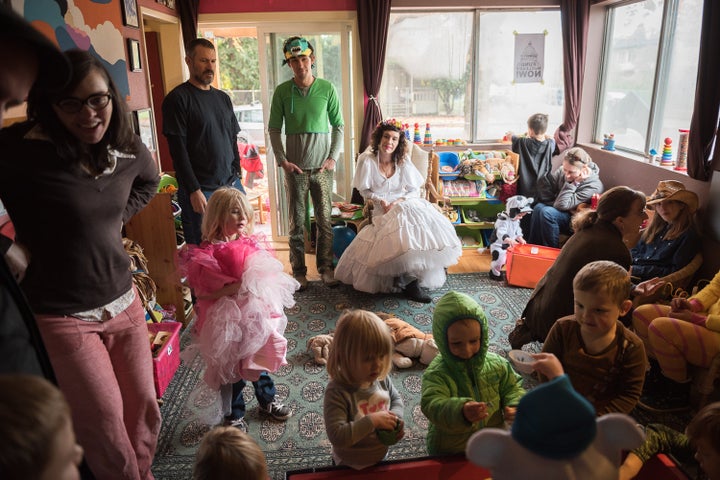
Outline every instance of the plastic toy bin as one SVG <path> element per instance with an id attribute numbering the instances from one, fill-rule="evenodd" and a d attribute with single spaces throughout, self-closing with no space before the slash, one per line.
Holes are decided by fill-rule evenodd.
<path id="1" fill-rule="evenodd" d="M 160 323 L 148 323 L 148 331 L 154 335 L 160 332 L 170 332 L 170 336 L 166 339 L 158 350 L 153 353 L 153 378 L 156 391 L 157 397 L 161 398 L 168 386 L 179 366 L 180 362 L 180 343 L 179 339 L 182 323 L 178 322 L 162 322 Z"/>
<path id="2" fill-rule="evenodd" d="M 513 248 L 508 250 L 506 265 L 506 274 L 508 284 L 521 287 L 534 288 L 540 279 L 554 262 L 560 251 L 560 249 L 550 247 L 528 244 L 523 245 L 517 245 Z"/>

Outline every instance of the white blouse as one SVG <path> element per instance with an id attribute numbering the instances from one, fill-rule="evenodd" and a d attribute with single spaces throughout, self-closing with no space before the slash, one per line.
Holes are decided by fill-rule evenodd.
<path id="1" fill-rule="evenodd" d="M 411 161 L 408 155 L 402 165 L 396 165 L 395 173 L 387 179 L 380 170 L 378 157 L 370 152 L 364 152 L 358 158 L 356 170 L 353 180 L 353 187 L 357 189 L 364 199 L 376 201 L 384 200 L 389 203 L 401 198 L 414 198 L 420 196 L 420 188 L 424 183 L 423 177 Z"/>

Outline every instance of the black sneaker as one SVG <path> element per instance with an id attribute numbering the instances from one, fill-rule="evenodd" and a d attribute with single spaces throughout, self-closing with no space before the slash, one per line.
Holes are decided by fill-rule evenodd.
<path id="1" fill-rule="evenodd" d="M 259 410 L 267 415 L 271 416 L 275 419 L 280 421 L 284 421 L 292 416 L 292 412 L 290 408 L 281 403 L 275 401 L 270 403 L 264 407 L 261 405 L 259 406 Z"/>
<path id="2" fill-rule="evenodd" d="M 491 269 L 489 272 L 489 278 L 493 280 L 500 281 L 504 280 L 504 276 L 503 272 L 500 272 L 500 274 L 495 274 Z"/>
<path id="3" fill-rule="evenodd" d="M 405 295 L 408 299 L 422 303 L 430 303 L 433 299 L 426 293 L 423 290 L 419 285 L 417 280 L 414 280 L 405 287 L 404 290 Z"/>
<path id="4" fill-rule="evenodd" d="M 645 388 L 638 403 L 638 407 L 653 412 L 676 412 L 690 410 L 690 392 L 691 382 L 679 383 L 666 378 L 662 383 L 665 385 L 656 385 L 656 390 L 652 393 L 646 393 Z"/>
<path id="5" fill-rule="evenodd" d="M 243 417 L 239 417 L 241 418 L 226 418 L 225 423 L 227 426 L 231 426 L 237 428 L 243 432 L 248 434 L 248 426 Z"/>

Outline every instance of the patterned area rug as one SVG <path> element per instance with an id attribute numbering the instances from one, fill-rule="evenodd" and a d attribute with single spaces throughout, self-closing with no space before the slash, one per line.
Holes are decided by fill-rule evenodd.
<path id="1" fill-rule="evenodd" d="M 245 396 L 248 406 L 246 417 L 250 434 L 259 444 L 265 453 L 271 477 L 277 480 L 284 479 L 286 471 L 331 465 L 330 445 L 325 434 L 322 411 L 324 388 L 329 380 L 325 368 L 315 364 L 306 349 L 307 338 L 333 330 L 340 313 L 346 309 L 355 308 L 392 313 L 424 331 L 430 331 L 434 305 L 445 292 L 452 290 L 468 293 L 484 307 L 489 322 L 490 350 L 505 356 L 510 348 L 507 336 L 531 295 L 531 289 L 508 287 L 502 283 L 489 280 L 486 274 L 450 274 L 444 288 L 432 292 L 433 303 L 423 304 L 407 300 L 399 295 L 363 294 L 343 285 L 333 289 L 326 288 L 319 282 L 311 282 L 307 290 L 296 294 L 296 305 L 288 314 L 288 365 L 271 375 L 275 381 L 278 399 L 292 408 L 294 415 L 286 422 L 277 422 L 259 414 L 251 383 L 246 387 Z M 215 393 L 203 388 L 201 362 L 197 357 L 188 362 L 183 362 L 164 395 L 164 404 L 161 409 L 163 420 L 153 471 L 158 480 L 190 479 L 195 453 L 202 436 L 211 426 L 201 419 L 208 415 L 207 409 L 214 403 Z M 427 456 L 425 444 L 427 421 L 420 409 L 420 391 L 423 366 L 416 362 L 411 368 L 395 371 L 391 374 L 394 385 L 401 392 L 405 405 L 406 436 L 389 450 L 389 460 Z M 532 386 L 532 381 L 526 377 L 526 387 Z"/>

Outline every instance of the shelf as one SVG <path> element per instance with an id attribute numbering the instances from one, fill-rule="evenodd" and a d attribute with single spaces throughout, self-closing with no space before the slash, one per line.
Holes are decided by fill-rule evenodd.
<path id="1" fill-rule="evenodd" d="M 177 266 L 177 253 L 178 249 L 175 224 L 175 217 L 171 202 L 172 194 L 162 192 L 156 194 L 146 207 L 129 220 L 125 226 L 126 236 L 136 242 L 142 247 L 148 263 L 148 273 L 157 286 L 156 302 L 165 307 L 171 305 L 175 306 L 176 320 L 186 326 L 192 313 L 192 305 L 187 310 L 184 300 L 183 286 Z"/>

